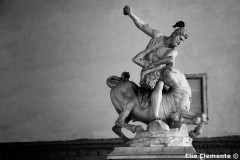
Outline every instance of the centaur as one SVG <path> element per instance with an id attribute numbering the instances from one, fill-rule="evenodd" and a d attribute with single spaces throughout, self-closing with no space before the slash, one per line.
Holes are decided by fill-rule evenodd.
<path id="1" fill-rule="evenodd" d="M 107 79 L 107 84 L 111 89 L 110 94 L 111 100 L 119 116 L 115 122 L 115 126 L 111 129 L 125 142 L 129 140 L 121 131 L 122 128 L 125 128 L 129 130 L 134 133 L 143 131 L 142 126 L 138 125 L 133 125 L 127 124 L 131 121 L 139 121 L 148 124 L 155 120 L 152 109 L 150 99 L 151 94 L 151 90 L 147 90 L 144 88 L 140 87 L 133 82 L 128 80 L 130 76 L 128 72 L 123 72 L 121 77 L 112 76 Z M 162 96 L 162 100 L 160 105 L 159 114 L 162 121 L 169 125 L 170 128 L 177 127 L 182 124 L 193 124 L 198 125 L 195 129 L 189 132 L 189 137 L 195 137 L 201 134 L 204 122 L 206 121 L 206 117 L 204 113 L 200 115 L 195 113 L 190 112 L 190 107 L 191 89 L 184 74 L 178 70 L 172 69 L 171 65 L 172 61 L 167 58 L 166 59 L 162 59 L 162 63 L 168 65 L 161 69 L 161 73 L 160 80 L 169 87 L 166 91 L 163 90 Z"/>

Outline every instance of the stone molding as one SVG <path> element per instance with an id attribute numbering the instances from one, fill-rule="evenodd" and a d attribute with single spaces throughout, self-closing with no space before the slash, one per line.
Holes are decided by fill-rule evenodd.
<path id="1" fill-rule="evenodd" d="M 0 143 L 0 160 L 5 159 L 39 159 L 66 159 L 70 157 L 75 158 L 81 157 L 81 159 L 85 159 L 87 157 L 94 157 L 97 159 L 106 158 L 106 155 L 113 151 L 114 147 L 124 147 L 124 145 L 120 139 L 116 138 L 117 139 L 84 139 L 65 141 L 36 142 L 24 142 L 4 143 Z M 226 153 L 231 154 L 236 153 L 240 154 L 240 136 L 228 136 L 226 137 L 202 138 L 197 138 L 193 140 L 193 145 L 198 153 L 210 153 L 214 154 Z"/>

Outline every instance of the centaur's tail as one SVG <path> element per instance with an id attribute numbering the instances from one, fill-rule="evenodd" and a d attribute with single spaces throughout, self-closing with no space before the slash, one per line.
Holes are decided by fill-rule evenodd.
<path id="1" fill-rule="evenodd" d="M 130 76 L 129 72 L 123 72 L 121 75 L 121 77 L 116 76 L 112 76 L 108 78 L 106 82 L 107 84 L 110 88 L 114 88 L 119 82 L 122 82 L 129 81 Z"/>

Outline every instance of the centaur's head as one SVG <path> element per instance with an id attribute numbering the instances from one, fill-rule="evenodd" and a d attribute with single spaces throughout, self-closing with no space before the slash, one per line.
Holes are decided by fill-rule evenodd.
<path id="1" fill-rule="evenodd" d="M 171 42 L 170 42 L 173 47 L 178 47 L 176 46 L 180 45 L 181 41 L 183 41 L 188 38 L 188 35 L 186 29 L 183 27 L 185 26 L 184 22 L 180 21 L 176 23 L 173 27 L 175 28 L 176 27 L 180 27 L 176 29 L 175 29 L 173 33 L 171 34 L 170 39 L 171 37 Z"/>

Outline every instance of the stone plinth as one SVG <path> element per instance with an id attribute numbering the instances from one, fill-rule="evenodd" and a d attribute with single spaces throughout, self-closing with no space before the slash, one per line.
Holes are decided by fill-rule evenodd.
<path id="1" fill-rule="evenodd" d="M 162 121 L 158 120 L 150 123 L 147 130 L 139 131 L 141 132 L 136 133 L 135 137 L 128 141 L 126 144 L 131 147 L 142 147 L 161 146 L 168 146 L 166 147 L 175 146 L 192 146 L 192 138 L 189 137 L 188 130 L 186 124 L 182 124 L 179 128 L 174 128 L 170 129 L 168 125 Z"/>
<path id="2" fill-rule="evenodd" d="M 196 153 L 195 149 L 191 146 L 185 147 L 179 147 L 174 146 L 170 147 L 157 146 L 155 147 L 116 147 L 107 157 L 107 159 L 165 159 L 169 158 L 173 159 L 176 158 L 180 159 L 184 159 L 186 154 L 190 154 L 191 153 L 196 154 Z"/>

